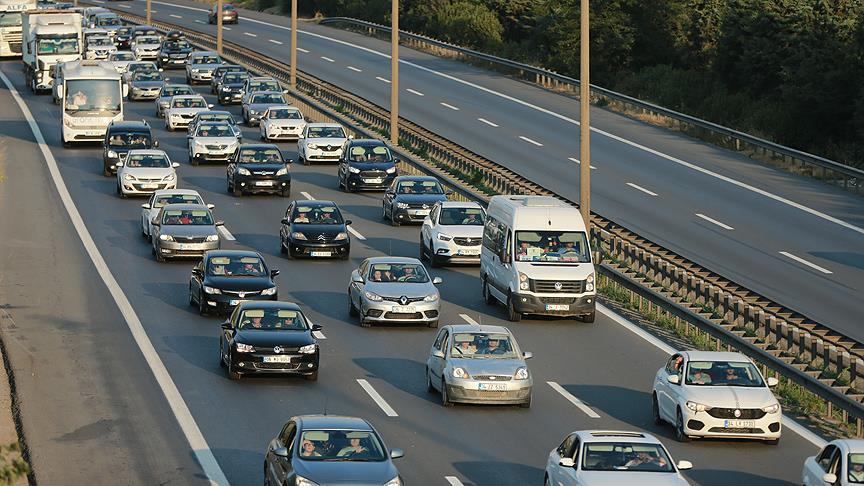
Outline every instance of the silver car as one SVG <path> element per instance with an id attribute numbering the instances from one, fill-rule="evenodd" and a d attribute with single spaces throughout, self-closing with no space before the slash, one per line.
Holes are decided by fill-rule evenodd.
<path id="1" fill-rule="evenodd" d="M 168 84 L 166 80 L 154 101 L 155 109 L 155 116 L 162 118 L 164 117 L 164 112 L 168 109 L 173 96 L 182 95 L 192 95 L 196 94 L 192 87 L 184 84 Z"/>
<path id="2" fill-rule="evenodd" d="M 202 95 L 194 94 L 196 95 L 175 95 L 170 99 L 168 107 L 163 109 L 166 130 L 171 131 L 183 128 L 187 128 L 196 114 L 203 111 L 207 111 L 213 107 L 213 104 L 208 104 Z"/>
<path id="3" fill-rule="evenodd" d="M 224 121 L 201 122 L 192 137 L 188 139 L 189 161 L 190 165 L 199 165 L 199 163 L 212 161 L 227 162 L 237 150 L 240 144 L 230 124 Z"/>
<path id="4" fill-rule="evenodd" d="M 338 162 L 342 154 L 343 146 L 348 139 L 354 136 L 349 137 L 341 125 L 334 123 L 308 123 L 298 141 L 298 151 L 299 161 L 305 165 L 315 162 Z"/>
<path id="5" fill-rule="evenodd" d="M 211 211 L 207 206 L 200 204 L 168 204 L 163 207 L 151 222 L 152 242 L 152 251 L 157 261 L 164 262 L 167 258 L 186 257 L 202 257 L 206 251 L 219 249 L 221 240 L 216 227 L 224 225 L 221 221 L 215 221 Z"/>
<path id="6" fill-rule="evenodd" d="M 189 55 L 186 64 L 186 76 L 187 84 L 204 83 L 210 82 L 216 69 L 224 64 L 218 53 L 213 51 L 198 51 Z"/>
<path id="7" fill-rule="evenodd" d="M 359 316 L 361 326 L 368 327 L 375 323 L 422 323 L 434 328 L 438 326 L 440 307 L 440 295 L 435 286 L 443 282 L 440 277 L 431 278 L 420 261 L 414 258 L 400 257 L 372 257 L 364 260 L 357 269 L 352 272 L 348 288 L 349 310 L 352 316 Z"/>
<path id="8" fill-rule="evenodd" d="M 160 209 L 166 205 L 183 203 L 188 204 L 204 204 L 200 194 L 196 191 L 188 189 L 171 189 L 169 190 L 158 190 L 153 193 L 147 203 L 142 204 L 141 221 L 141 232 L 143 237 L 149 240 L 152 233 L 152 229 L 151 222 L 157 215 Z M 207 204 L 208 209 L 213 209 L 214 204 Z"/>
<path id="9" fill-rule="evenodd" d="M 507 327 L 484 325 L 480 326 L 464 324 L 444 326 L 437 334 L 426 362 L 426 373 L 427 389 L 431 393 L 439 390 L 443 406 L 450 406 L 455 402 L 485 404 L 518 404 L 525 409 L 531 406 L 533 379 L 525 361 L 533 356 L 531 352 L 523 352 Z"/>
<path id="10" fill-rule="evenodd" d="M 157 35 L 143 35 L 135 38 L 131 43 L 130 49 L 139 60 L 151 60 L 157 58 L 161 45 L 161 38 Z"/>

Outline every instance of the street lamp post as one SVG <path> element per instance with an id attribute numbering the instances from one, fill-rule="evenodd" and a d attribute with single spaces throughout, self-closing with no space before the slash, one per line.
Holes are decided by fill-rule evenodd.
<path id="1" fill-rule="evenodd" d="M 586 228 L 586 233 L 590 235 L 590 109 L 589 48 L 589 0 L 581 0 L 580 45 L 580 169 L 580 209 Z"/>
<path id="2" fill-rule="evenodd" d="M 146 0 L 146 21 L 147 25 L 151 25 L 151 0 Z M 77 4 L 77 0 L 76 0 L 76 4 Z"/>
<path id="3" fill-rule="evenodd" d="M 216 12 L 217 20 L 217 36 L 216 43 L 217 51 L 221 56 L 223 52 L 223 42 L 222 38 L 223 34 L 223 0 L 217 0 Z"/>
<path id="4" fill-rule="evenodd" d="M 296 80 L 297 48 L 297 0 L 292 0 L 291 5 L 291 42 L 290 63 L 290 86 L 292 90 L 296 90 Z"/>
<path id="5" fill-rule="evenodd" d="M 392 145 L 398 145 L 398 121 L 399 117 L 398 110 L 398 99 L 399 89 L 398 76 L 399 72 L 398 68 L 399 28 L 398 24 L 399 10 L 399 0 L 392 0 L 391 7 L 391 19 L 392 23 L 391 30 L 391 104 L 390 109 L 391 113 L 390 122 L 390 140 Z"/>

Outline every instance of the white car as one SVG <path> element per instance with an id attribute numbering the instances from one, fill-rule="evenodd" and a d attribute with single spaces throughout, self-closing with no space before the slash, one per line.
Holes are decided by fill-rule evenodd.
<path id="1" fill-rule="evenodd" d="M 205 121 L 198 124 L 196 131 L 188 140 L 189 152 L 189 161 L 191 165 L 199 165 L 199 163 L 212 161 L 227 162 L 234 154 L 241 143 L 238 139 L 230 124 L 225 121 L 217 121 L 209 122 Z"/>
<path id="2" fill-rule="evenodd" d="M 191 122 L 195 115 L 200 112 L 209 110 L 213 105 L 208 105 L 203 95 L 181 95 L 173 96 L 170 101 L 168 107 L 163 110 L 163 115 L 165 119 L 165 125 L 167 130 L 172 131 L 181 128 L 186 128 Z"/>
<path id="3" fill-rule="evenodd" d="M 779 403 L 769 388 L 779 383 L 775 377 L 765 379 L 751 360 L 742 354 L 733 352 L 681 351 L 674 354 L 656 374 L 653 385 L 652 401 L 653 419 L 658 425 L 667 422 L 674 425 L 676 439 L 685 443 L 692 437 L 746 438 L 762 440 L 775 445 L 780 441 L 782 411 Z"/>
<path id="4" fill-rule="evenodd" d="M 107 60 L 111 54 L 112 54 L 118 50 L 112 39 L 107 35 L 95 35 L 88 37 L 83 59 L 94 60 Z"/>
<path id="5" fill-rule="evenodd" d="M 298 149 L 299 161 L 305 165 L 315 162 L 338 162 L 342 155 L 343 147 L 349 138 L 344 129 L 341 125 L 334 123 L 308 123 L 298 141 Z"/>
<path id="6" fill-rule="evenodd" d="M 134 54 L 124 51 L 119 51 L 109 54 L 108 61 L 112 63 L 117 72 L 122 74 L 122 73 L 126 72 L 128 65 L 132 62 L 136 61 Z"/>
<path id="7" fill-rule="evenodd" d="M 161 45 L 161 39 L 159 36 L 149 35 L 143 35 L 134 38 L 130 45 L 130 49 L 135 56 L 140 60 L 149 60 L 157 58 Z"/>
<path id="8" fill-rule="evenodd" d="M 421 257 L 429 259 L 431 266 L 435 267 L 445 263 L 466 263 L 479 264 L 486 211 L 477 202 L 443 201 L 435 204 L 429 214 L 423 222 L 420 233 L 420 239 Z"/>
<path id="9" fill-rule="evenodd" d="M 186 70 L 186 83 L 190 85 L 197 83 L 208 83 L 212 80 L 213 74 L 216 69 L 224 64 L 218 53 L 213 51 L 200 51 L 191 53 L 188 57 L 185 68 Z"/>
<path id="10" fill-rule="evenodd" d="M 689 484 L 679 471 L 692 469 L 692 464 L 688 461 L 681 461 L 675 464 L 668 451 L 658 439 L 648 433 L 597 430 L 595 431 L 575 431 L 568 435 L 557 448 L 549 452 L 544 477 L 544 485 L 550 486 L 632 485 L 649 486 L 658 486 L 662 485 L 677 486 Z"/>
<path id="11" fill-rule="evenodd" d="M 808 457 L 805 461 L 802 474 L 802 485 L 807 486 L 823 486 L 827 484 L 838 486 L 846 486 L 864 483 L 864 440 L 858 439 L 837 439 L 830 442 L 815 456 Z"/>
<path id="12" fill-rule="evenodd" d="M 177 185 L 177 175 L 175 169 L 180 165 L 171 162 L 167 154 L 160 150 L 153 150 L 138 149 L 129 151 L 125 162 L 117 162 L 117 194 L 124 198 L 133 195 L 149 195 L 158 190 L 169 189 L 175 189 Z"/>
<path id="13" fill-rule="evenodd" d="M 141 232 L 143 237 L 149 239 L 152 234 L 152 220 L 158 213 L 161 208 L 167 204 L 204 204 L 200 194 L 196 191 L 188 189 L 170 189 L 155 191 L 147 203 L 142 204 L 141 219 Z M 215 205 L 207 204 L 207 208 L 213 209 Z"/>
<path id="14" fill-rule="evenodd" d="M 285 105 L 270 106 L 261 116 L 259 124 L 260 135 L 262 140 L 268 141 L 285 140 L 295 141 L 299 139 L 306 126 L 306 122 L 302 114 L 298 108 Z"/>

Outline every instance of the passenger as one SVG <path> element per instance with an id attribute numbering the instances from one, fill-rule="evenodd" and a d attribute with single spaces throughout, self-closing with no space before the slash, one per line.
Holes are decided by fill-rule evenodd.
<path id="1" fill-rule="evenodd" d="M 111 137 L 110 145 L 113 146 L 124 146 L 126 145 L 125 140 L 125 138 L 121 135 L 115 135 Z"/>
<path id="2" fill-rule="evenodd" d="M 280 158 L 278 154 L 274 152 L 268 152 L 266 156 L 266 162 L 271 163 L 276 163 L 280 162 Z"/>
<path id="3" fill-rule="evenodd" d="M 215 264 L 211 266 L 211 275 L 226 275 L 226 270 L 224 265 L 220 264 Z"/>
<path id="4" fill-rule="evenodd" d="M 87 105 L 88 101 L 87 95 L 83 91 L 79 90 L 73 95 L 72 105 L 73 104 L 77 106 Z"/>
<path id="5" fill-rule="evenodd" d="M 411 194 L 414 192 L 412 186 L 407 184 L 404 184 L 400 186 L 400 188 L 399 193 L 404 194 Z"/>
<path id="6" fill-rule="evenodd" d="M 397 278 L 395 274 L 392 270 L 388 269 L 389 270 L 384 271 L 384 280 L 382 281 L 389 282 L 397 281 Z"/>
<path id="7" fill-rule="evenodd" d="M 328 212 L 321 212 L 318 221 L 319 224 L 332 224 L 334 223 L 334 219 L 332 218 L 332 214 Z"/>
<path id="8" fill-rule="evenodd" d="M 529 250 L 531 247 L 530 243 L 526 241 L 520 242 L 520 246 L 517 250 L 516 255 L 518 260 L 525 259 L 529 259 Z"/>
<path id="9" fill-rule="evenodd" d="M 460 341 L 454 348 L 459 355 L 472 355 L 476 353 L 477 349 L 473 342 L 474 341 L 465 340 L 467 341 Z"/>
<path id="10" fill-rule="evenodd" d="M 372 281 L 377 282 L 379 282 L 388 281 L 384 275 L 380 270 L 375 270 L 372 275 Z"/>
<path id="11" fill-rule="evenodd" d="M 247 275 L 256 275 L 261 272 L 260 271 L 260 267 L 259 266 L 254 264 L 255 263 L 245 263 L 241 272 L 242 274 Z"/>
<path id="12" fill-rule="evenodd" d="M 180 216 L 179 220 L 180 220 L 179 224 L 186 225 L 192 224 L 193 221 L 191 215 L 187 212 L 183 212 Z"/>
<path id="13" fill-rule="evenodd" d="M 860 463 L 851 462 L 849 468 L 848 477 L 849 481 L 859 483 L 864 482 L 864 464 Z"/>
<path id="14" fill-rule="evenodd" d="M 735 368 L 730 367 L 725 369 L 725 382 L 728 384 L 744 384 L 744 379 L 740 376 Z"/>
<path id="15" fill-rule="evenodd" d="M 691 380 L 693 384 L 703 385 L 707 385 L 712 383 L 712 379 L 710 375 L 706 371 L 702 370 L 698 370 L 692 375 Z"/>
<path id="16" fill-rule="evenodd" d="M 474 213 L 468 213 L 464 219 L 462 221 L 462 225 L 475 225 L 479 224 L 479 220 L 477 219 L 477 215 Z"/>
<path id="17" fill-rule="evenodd" d="M 369 451 L 359 443 L 361 439 L 357 438 L 350 438 L 350 445 L 343 448 L 337 453 L 337 457 L 343 457 L 351 455 L 366 453 Z"/>
<path id="18" fill-rule="evenodd" d="M 302 448 L 300 452 L 301 457 L 321 457 L 321 454 L 317 452 L 315 444 L 308 440 L 304 440 L 302 444 Z"/>
<path id="19" fill-rule="evenodd" d="M 497 355 L 504 354 L 508 351 L 499 345 L 499 340 L 495 338 L 489 338 L 486 343 L 486 346 L 480 350 L 479 350 L 478 354 L 485 355 Z"/>
<path id="20" fill-rule="evenodd" d="M 306 212 L 298 212 L 298 213 L 295 217 L 293 222 L 296 223 L 309 223 L 310 221 L 308 217 L 308 213 Z"/>

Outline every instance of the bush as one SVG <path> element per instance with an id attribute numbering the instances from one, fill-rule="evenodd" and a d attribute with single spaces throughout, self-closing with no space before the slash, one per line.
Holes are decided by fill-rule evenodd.
<path id="1" fill-rule="evenodd" d="M 465 1 L 455 1 L 457 2 L 444 4 L 436 10 L 430 24 L 433 35 L 445 41 L 456 44 L 473 48 L 481 48 L 502 43 L 503 28 L 495 13 L 484 5 Z"/>

